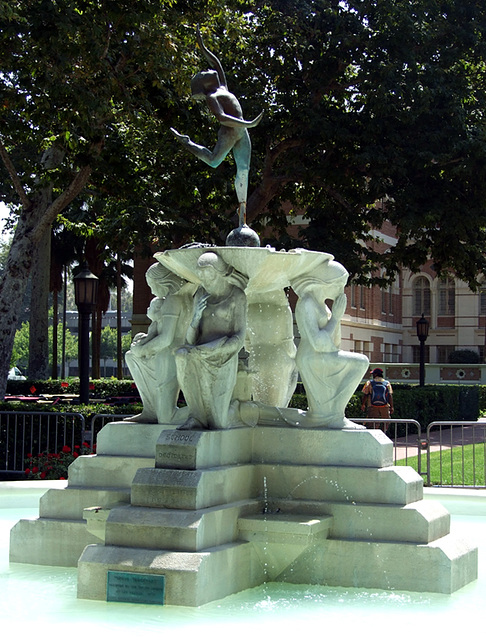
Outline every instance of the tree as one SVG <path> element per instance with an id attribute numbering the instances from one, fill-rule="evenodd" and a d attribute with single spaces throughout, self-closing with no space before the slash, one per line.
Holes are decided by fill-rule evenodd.
<path id="1" fill-rule="evenodd" d="M 479 273 L 485 272 L 486 132 L 484 117 L 486 110 L 486 6 L 476 0 L 415 0 L 311 1 L 259 2 L 249 19 L 252 29 L 245 39 L 253 54 L 244 72 L 252 78 L 251 106 L 265 97 L 266 119 L 253 133 L 256 168 L 261 177 L 249 200 L 249 219 L 278 220 L 279 206 L 287 200 L 295 211 L 305 212 L 311 221 L 302 236 L 308 247 L 333 252 L 352 272 L 370 276 L 377 265 L 383 265 L 391 275 L 403 264 L 415 270 L 431 256 L 439 273 L 453 272 L 474 286 Z M 398 228 L 399 242 L 387 255 L 361 243 L 388 218 Z"/>
<path id="2" fill-rule="evenodd" d="M 251 132 L 253 145 L 251 191 L 248 204 L 248 220 L 260 233 L 273 226 L 280 242 L 292 247 L 292 241 L 281 232 L 287 225 L 283 204 L 293 213 L 305 213 L 310 221 L 299 241 L 308 247 L 333 253 L 352 273 L 367 281 L 383 266 L 391 278 L 402 265 L 417 270 L 430 256 L 439 275 L 453 272 L 474 287 L 479 274 L 486 272 L 485 240 L 486 164 L 486 61 L 486 6 L 477 0 L 349 0 L 270 0 L 253 2 L 235 34 L 219 17 L 201 26 L 208 49 L 220 52 L 232 91 L 240 98 L 248 118 L 265 108 L 265 119 Z M 206 180 L 206 186 L 185 174 L 196 193 L 180 203 L 181 208 L 198 207 L 200 220 L 211 219 L 218 204 L 228 204 L 228 187 L 233 168 L 228 164 L 219 168 L 208 183 L 208 173 L 198 164 L 195 173 Z M 375 230 L 389 219 L 398 230 L 398 244 L 385 254 L 373 239 Z M 191 110 L 191 119 L 179 128 L 194 139 L 201 122 Z M 175 166 L 171 176 L 176 194 L 183 173 Z"/>
<path id="3" fill-rule="evenodd" d="M 182 15 L 189 12 L 188 8 L 177 9 L 173 0 L 141 0 L 136 3 L 105 0 L 40 0 L 34 3 L 29 0 L 0 1 L 0 157 L 3 163 L 0 172 L 1 198 L 17 207 L 18 216 L 15 233 L 0 284 L 0 351 L 5 354 L 11 353 L 23 293 L 36 250 L 55 219 L 88 188 L 126 193 L 135 182 L 128 159 L 132 156 L 132 166 L 144 165 L 142 148 L 127 147 L 133 129 L 142 129 L 153 123 L 154 101 L 169 108 L 174 101 L 170 84 L 164 82 L 181 65 L 179 60 L 180 40 L 184 38 L 184 27 L 179 27 Z M 0 397 L 5 391 L 8 356 L 0 364 Z M 199 11 L 206 11 L 212 2 L 205 2 Z"/>

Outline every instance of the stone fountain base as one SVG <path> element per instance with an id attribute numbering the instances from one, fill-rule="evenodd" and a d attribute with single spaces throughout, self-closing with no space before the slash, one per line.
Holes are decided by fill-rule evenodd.
<path id="1" fill-rule="evenodd" d="M 70 564 L 55 560 L 71 555 L 73 559 L 82 545 L 87 544 L 78 562 L 78 597 L 106 600 L 109 571 L 130 583 L 131 574 L 162 575 L 165 579 L 165 604 L 196 606 L 269 581 L 450 593 L 477 578 L 477 549 L 451 535 L 449 514 L 439 503 L 423 501 L 423 481 L 411 468 L 392 466 L 392 442 L 379 430 L 356 429 L 342 430 L 280 426 L 239 427 L 220 431 L 179 431 L 155 425 L 111 422 L 98 436 L 98 455 L 78 458 L 70 468 L 68 488 L 48 492 L 41 502 L 40 518 L 35 521 L 20 521 L 12 531 L 11 560 L 47 564 Z M 155 449 L 155 460 L 147 454 Z"/>

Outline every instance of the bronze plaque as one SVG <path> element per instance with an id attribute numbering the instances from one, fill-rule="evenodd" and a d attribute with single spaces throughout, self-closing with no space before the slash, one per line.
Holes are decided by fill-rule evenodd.
<path id="1" fill-rule="evenodd" d="M 165 580 L 164 575 L 114 571 L 107 571 L 107 601 L 112 602 L 119 602 L 145 604 L 164 604 Z"/>

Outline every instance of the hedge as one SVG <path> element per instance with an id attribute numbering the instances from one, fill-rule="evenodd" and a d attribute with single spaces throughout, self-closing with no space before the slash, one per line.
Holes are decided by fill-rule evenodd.
<path id="1" fill-rule="evenodd" d="M 476 421 L 481 412 L 486 412 L 486 386 L 474 385 L 427 385 L 423 387 L 407 384 L 393 384 L 394 394 L 395 418 L 413 419 L 419 422 L 424 429 L 431 421 L 458 420 Z M 116 407 L 103 404 L 92 404 L 85 406 L 72 404 L 68 405 L 62 403 L 40 407 L 36 404 L 34 410 L 72 411 L 81 412 L 88 420 L 96 413 L 137 413 L 140 408 L 127 404 L 139 400 L 136 387 L 131 379 L 120 381 L 114 378 L 92 380 L 93 388 L 89 394 L 97 399 L 108 401 L 121 406 Z M 61 396 L 65 393 L 79 393 L 79 379 L 70 378 L 65 381 L 55 380 L 27 381 L 8 381 L 7 391 L 8 395 L 28 395 L 32 393 L 30 388 L 35 388 L 35 394 L 52 394 Z M 361 418 L 365 416 L 361 411 L 361 396 L 358 389 L 349 402 L 345 414 L 351 418 Z M 296 392 L 289 406 L 305 410 L 307 406 L 307 399 L 301 384 Z M 30 404 L 10 402 L 0 404 L 0 410 L 30 411 L 34 409 Z"/>

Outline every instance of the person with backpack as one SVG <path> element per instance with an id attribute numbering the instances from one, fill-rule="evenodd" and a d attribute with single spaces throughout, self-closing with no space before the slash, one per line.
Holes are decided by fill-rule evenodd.
<path id="1" fill-rule="evenodd" d="M 379 368 L 375 368 L 372 372 L 373 380 L 367 381 L 362 390 L 362 403 L 361 408 L 363 412 L 366 407 L 366 417 L 375 418 L 390 418 L 394 411 L 393 402 L 393 392 L 391 384 L 383 378 L 383 370 Z"/>

